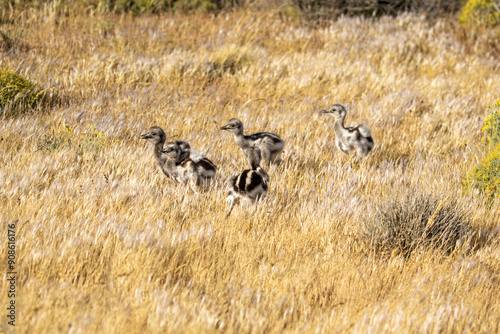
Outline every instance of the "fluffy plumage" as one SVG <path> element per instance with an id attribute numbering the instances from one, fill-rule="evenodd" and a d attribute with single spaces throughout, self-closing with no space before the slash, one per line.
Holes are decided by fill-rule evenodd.
<path id="1" fill-rule="evenodd" d="M 191 150 L 190 144 L 184 141 L 177 141 L 168 144 L 175 144 L 178 148 L 180 152 L 176 155 L 178 159 L 174 161 L 177 166 L 190 159 L 195 165 L 196 171 L 201 178 L 207 180 L 214 177 L 217 169 L 215 165 L 210 160 L 206 158 L 204 153 Z M 153 154 L 158 167 L 164 175 L 171 179 L 176 179 L 170 173 L 167 167 L 167 157 L 165 150 L 166 134 L 159 126 L 153 126 L 145 133 L 141 135 L 141 139 L 145 139 L 153 144 Z"/>
<path id="2" fill-rule="evenodd" d="M 217 168 L 211 161 L 206 158 L 202 158 L 195 161 L 188 156 L 181 161 L 179 159 L 183 152 L 179 145 L 175 142 L 167 142 L 161 154 L 165 157 L 165 167 L 168 173 L 173 179 L 179 183 L 184 184 L 188 183 L 195 191 L 195 187 L 203 185 L 215 177 Z"/>
<path id="3" fill-rule="evenodd" d="M 240 120 L 233 118 L 228 121 L 226 125 L 220 128 L 221 130 L 225 130 L 233 134 L 235 139 L 236 144 L 240 147 L 246 156 L 249 163 L 251 163 L 247 155 L 247 149 L 252 148 L 257 148 L 260 150 L 260 154 L 265 163 L 269 165 L 271 163 L 280 163 L 281 159 L 280 155 L 282 154 L 285 144 L 285 143 L 280 137 L 275 134 L 266 132 L 261 132 L 248 135 L 244 135 L 244 129 L 243 124 Z"/>
<path id="4" fill-rule="evenodd" d="M 234 206 L 241 198 L 249 200 L 253 203 L 266 195 L 268 190 L 269 176 L 265 170 L 260 167 L 260 163 L 261 157 L 259 148 L 248 148 L 245 150 L 245 154 L 249 159 L 248 163 L 252 165 L 252 169 L 246 170 L 230 179 L 230 185 L 228 195 L 226 201 L 228 204 L 229 208 L 226 218 L 230 215 Z"/>
<path id="5" fill-rule="evenodd" d="M 332 115 L 335 119 L 334 125 L 335 141 L 336 146 L 342 153 L 348 154 L 353 151 L 356 151 L 357 157 L 362 158 L 366 156 L 372 149 L 374 144 L 370 129 L 364 125 L 360 125 L 353 127 L 345 127 L 344 124 L 345 118 L 347 113 L 345 108 L 339 104 L 335 104 L 328 109 L 321 112 Z"/>

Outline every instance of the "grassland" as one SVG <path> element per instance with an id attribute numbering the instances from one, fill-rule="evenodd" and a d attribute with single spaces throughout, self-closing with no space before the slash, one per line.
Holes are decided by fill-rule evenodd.
<path id="1" fill-rule="evenodd" d="M 58 11 L 54 4 L 42 8 L 19 12 L 3 9 L 3 27 L 23 33 L 18 47 L 0 50 L 0 66 L 15 70 L 59 98 L 60 104 L 0 120 L 0 222 L 17 224 L 18 315 L 16 333 L 178 333 L 228 332 L 477 333 L 500 333 L 500 207 L 498 201 L 491 203 L 475 192 L 465 192 L 462 185 L 467 174 L 484 156 L 480 132 L 489 107 L 500 97 L 500 73 L 497 30 L 470 31 L 459 28 L 449 18 L 430 22 L 411 14 L 373 20 L 344 17 L 317 27 L 283 20 L 278 12 L 237 11 L 219 15 L 110 15 Z M 408 256 L 378 254 L 368 247 L 363 233 L 380 203 L 403 196 L 408 190 L 456 200 L 480 242 L 448 254 L 425 247 Z M 244 159 L 227 133 L 221 133 L 217 127 L 233 116 L 242 119 L 248 131 L 272 131 L 287 141 L 283 165 L 269 170 L 271 180 L 268 198 L 254 207 L 236 207 L 231 217 L 225 220 L 226 179 L 245 168 Z M 163 127 L 169 135 L 189 141 L 194 149 L 204 151 L 220 170 L 212 190 L 199 194 L 169 181 L 156 170 L 149 145 L 138 136 L 153 124 Z M 374 151 L 360 164 L 336 151 L 331 120 L 318 112 L 335 102 L 348 106 L 350 124 L 363 122 L 371 128 L 376 145 Z M 5 274 L 0 282 L 1 308 L 7 303 Z M 1 251 L 0 267 L 6 268 L 7 254 Z M 0 330 L 12 331 L 3 321 Z"/>

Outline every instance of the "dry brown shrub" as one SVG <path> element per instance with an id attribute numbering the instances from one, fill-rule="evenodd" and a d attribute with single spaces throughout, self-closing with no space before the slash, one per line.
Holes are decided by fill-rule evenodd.
<path id="1" fill-rule="evenodd" d="M 365 242 L 369 248 L 378 253 L 391 255 L 398 254 L 408 257 L 416 250 L 429 249 L 439 249 L 447 253 L 452 252 L 459 245 L 464 243 L 463 238 L 470 236 L 471 230 L 468 210 L 456 200 L 447 196 L 423 192 L 418 189 L 410 189 L 403 193 L 397 192 L 378 205 L 373 216 L 365 222 L 363 231 Z"/>

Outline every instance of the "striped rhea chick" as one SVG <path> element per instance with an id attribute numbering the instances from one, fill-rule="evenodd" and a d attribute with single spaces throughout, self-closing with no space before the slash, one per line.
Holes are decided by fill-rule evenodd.
<path id="1" fill-rule="evenodd" d="M 268 190 L 269 176 L 265 170 L 260 167 L 261 153 L 259 148 L 250 147 L 244 150 L 252 169 L 245 170 L 241 173 L 231 178 L 229 191 L 226 200 L 229 208 L 226 217 L 229 217 L 235 204 L 242 198 L 254 202 L 265 196 Z"/>
<path id="2" fill-rule="evenodd" d="M 362 158 L 366 156 L 373 148 L 374 144 L 370 129 L 364 125 L 361 124 L 354 127 L 345 127 L 344 124 L 345 118 L 347 113 L 345 107 L 339 104 L 335 104 L 326 110 L 322 110 L 322 112 L 333 116 L 335 120 L 334 123 L 335 143 L 337 148 L 344 153 L 348 154 L 352 151 L 356 151 L 357 157 Z"/>
<path id="3" fill-rule="evenodd" d="M 161 153 L 165 160 L 165 167 L 171 178 L 181 184 L 185 184 L 189 183 L 190 187 L 195 191 L 197 186 L 201 186 L 206 184 L 215 177 L 217 168 L 211 161 L 204 157 L 197 156 L 194 161 L 189 155 L 181 160 L 180 159 L 183 154 L 181 147 L 177 142 L 167 142 L 165 145 Z"/>
<path id="4" fill-rule="evenodd" d="M 228 121 L 226 125 L 220 128 L 220 130 L 225 130 L 233 134 L 237 145 L 240 147 L 247 157 L 247 161 L 251 164 L 247 154 L 249 148 L 259 148 L 261 156 L 264 161 L 267 165 L 274 163 L 278 164 L 282 161 L 281 156 L 285 145 L 285 141 L 275 134 L 267 132 L 260 132 L 249 135 L 244 135 L 244 128 L 243 124 L 240 120 L 233 118 Z"/>

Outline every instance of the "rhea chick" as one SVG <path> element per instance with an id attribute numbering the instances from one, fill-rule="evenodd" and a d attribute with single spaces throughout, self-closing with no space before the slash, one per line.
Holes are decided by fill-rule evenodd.
<path id="1" fill-rule="evenodd" d="M 165 159 L 165 168 L 172 179 L 181 184 L 189 184 L 192 189 L 196 191 L 196 187 L 203 185 L 213 179 L 216 173 L 216 166 L 209 160 L 205 158 L 195 161 L 189 156 L 180 161 L 180 158 L 183 153 L 180 145 L 176 142 L 168 142 L 162 151 L 162 155 Z"/>
<path id="2" fill-rule="evenodd" d="M 260 132 L 249 135 L 244 135 L 244 128 L 243 124 L 240 120 L 233 118 L 228 121 L 226 125 L 220 128 L 221 130 L 225 130 L 233 134 L 237 145 L 241 148 L 247 157 L 247 161 L 251 164 L 247 155 L 247 149 L 252 148 L 259 148 L 261 156 L 266 164 L 274 163 L 278 164 L 282 161 L 281 157 L 285 144 L 285 142 L 280 137 L 275 134 L 267 132 Z"/>
<path id="3" fill-rule="evenodd" d="M 356 151 L 357 157 L 362 158 L 366 156 L 372 149 L 374 145 L 374 142 L 369 128 L 361 124 L 354 127 L 345 127 L 344 124 L 345 118 L 347 113 L 345 107 L 339 104 L 335 104 L 326 110 L 322 110 L 323 113 L 330 114 L 335 118 L 334 124 L 335 142 L 337 148 L 344 153 L 348 154 L 353 151 Z"/>
<path id="4" fill-rule="evenodd" d="M 245 153 L 253 169 L 245 170 L 238 175 L 231 178 L 229 191 L 226 201 L 229 207 L 226 217 L 229 217 L 235 204 L 242 198 L 254 202 L 265 196 L 268 190 L 269 176 L 265 170 L 260 167 L 261 153 L 259 148 L 251 148 L 253 147 L 245 149 Z"/>
<path id="5" fill-rule="evenodd" d="M 140 139 L 145 139 L 153 144 L 153 155 L 156 161 L 157 165 L 160 170 L 166 177 L 171 178 L 165 166 L 166 158 L 162 153 L 164 146 L 167 137 L 163 129 L 157 126 L 152 126 L 154 127 L 149 128 L 147 132 L 141 135 Z M 182 141 L 178 141 L 174 142 L 181 148 L 181 154 L 178 163 L 190 156 L 194 157 L 195 156 L 199 157 L 200 160 L 205 157 L 203 153 L 196 152 L 191 150 L 189 143 Z"/>

